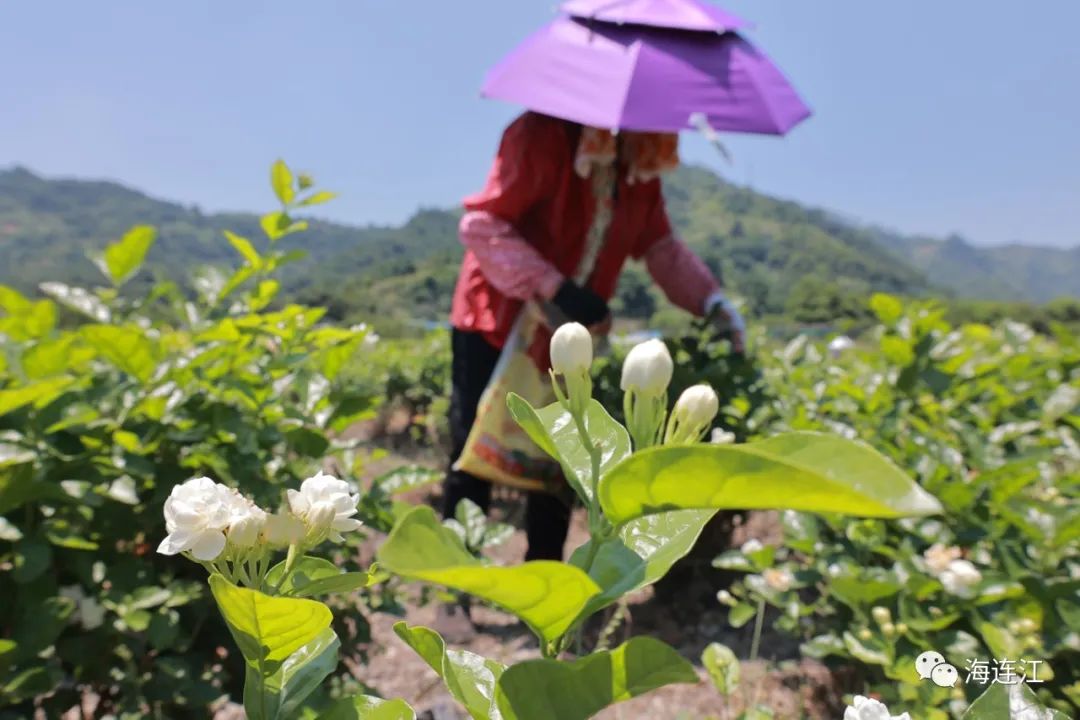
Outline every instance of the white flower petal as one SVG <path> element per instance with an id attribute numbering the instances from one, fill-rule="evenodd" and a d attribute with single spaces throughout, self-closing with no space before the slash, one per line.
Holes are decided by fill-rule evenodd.
<path id="1" fill-rule="evenodd" d="M 192 540 L 192 532 L 185 530 L 177 530 L 167 535 L 160 543 L 157 552 L 164 555 L 176 555 L 188 549 Z"/>
<path id="2" fill-rule="evenodd" d="M 307 511 L 310 505 L 308 495 L 290 488 L 287 492 L 287 499 L 291 511 L 296 514 L 301 514 Z"/>
<path id="3" fill-rule="evenodd" d="M 210 530 L 208 529 L 201 532 L 194 537 L 190 548 L 192 554 L 197 560 L 206 561 L 211 561 L 217 558 L 225 547 L 226 539 L 224 534 L 217 530 Z"/>
<path id="4" fill-rule="evenodd" d="M 345 517 L 347 518 L 339 518 L 334 521 L 331 526 L 334 530 L 342 532 L 354 531 L 362 527 L 363 523 L 359 519 Z"/>

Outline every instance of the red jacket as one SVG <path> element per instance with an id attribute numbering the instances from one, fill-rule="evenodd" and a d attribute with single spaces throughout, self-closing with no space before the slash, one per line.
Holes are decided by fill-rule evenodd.
<path id="1" fill-rule="evenodd" d="M 468 211 L 484 211 L 506 221 L 565 276 L 573 276 L 584 249 L 585 237 L 591 225 L 596 205 L 590 181 L 575 174 L 573 162 L 581 129 L 579 125 L 531 112 L 518 117 L 506 130 L 484 189 L 464 200 Z M 588 285 L 605 300 L 613 297 L 619 275 L 628 256 L 640 260 L 653 244 L 670 237 L 672 232 L 666 212 L 659 180 L 631 185 L 620 175 L 612 220 Z M 458 329 L 483 332 L 492 345 L 501 348 L 524 301 L 502 295 L 485 277 L 471 249 L 465 255 L 454 295 L 451 322 Z"/>

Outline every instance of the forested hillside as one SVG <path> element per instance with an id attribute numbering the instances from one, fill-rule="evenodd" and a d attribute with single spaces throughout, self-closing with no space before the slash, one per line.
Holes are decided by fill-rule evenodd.
<path id="1" fill-rule="evenodd" d="M 932 294 L 992 300 L 1047 300 L 1055 296 L 1080 296 L 1080 251 L 1022 247 L 978 248 L 956 238 L 939 241 L 859 227 L 828 212 L 777 199 L 726 182 L 707 170 L 688 166 L 673 175 L 666 183 L 670 215 L 684 237 L 748 302 L 752 314 L 787 315 L 806 322 L 843 317 L 864 307 L 864 296 L 875 290 L 910 296 Z M 226 227 L 245 234 L 258 244 L 261 234 L 255 214 L 233 213 L 205 214 L 195 207 L 159 200 L 116 183 L 42 178 L 26 169 L 0 170 L 0 281 L 30 292 L 42 281 L 96 282 L 97 272 L 87 257 L 136 223 L 156 226 L 160 237 L 150 255 L 147 272 L 183 281 L 193 269 L 234 255 L 221 233 Z M 389 324 L 441 319 L 446 313 L 461 251 L 456 238 L 457 211 L 425 209 L 399 227 L 356 227 L 314 220 L 293 246 L 309 253 L 285 278 L 288 290 L 299 298 L 328 307 L 333 318 L 376 317 Z M 665 307 L 640 268 L 631 268 L 624 279 L 615 308 L 625 316 L 647 319 Z"/>

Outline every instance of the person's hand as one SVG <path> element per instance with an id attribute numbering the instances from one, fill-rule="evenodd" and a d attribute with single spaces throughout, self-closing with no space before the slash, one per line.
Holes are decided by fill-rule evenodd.
<path id="1" fill-rule="evenodd" d="M 606 302 L 598 295 L 590 289 L 579 286 L 571 280 L 567 280 L 560 287 L 552 299 L 553 304 L 572 321 L 577 322 L 589 328 L 601 325 L 610 321 L 610 310 Z"/>
<path id="2" fill-rule="evenodd" d="M 746 329 L 745 320 L 731 301 L 726 296 L 718 295 L 710 304 L 707 314 L 708 318 L 717 332 L 730 338 L 734 352 L 741 355 L 745 353 L 745 341 Z"/>

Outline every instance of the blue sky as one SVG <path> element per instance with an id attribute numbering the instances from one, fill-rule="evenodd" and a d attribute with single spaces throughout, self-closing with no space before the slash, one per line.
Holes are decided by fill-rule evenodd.
<path id="1" fill-rule="evenodd" d="M 183 2 L 38 0 L 0 4 L 0 167 L 20 163 L 44 174 L 116 179 L 160 197 L 198 204 L 205 209 L 265 209 L 271 203 L 265 169 L 279 155 L 342 194 L 323 214 L 354 223 L 402 221 L 418 207 L 452 205 L 482 182 L 500 131 L 518 109 L 477 97 L 484 71 L 555 10 L 555 0 L 360 0 L 311 3 L 191 0 Z M 723 5 L 757 23 L 748 35 L 779 63 L 815 110 L 815 116 L 784 139 L 727 136 L 736 164 L 725 167 L 702 139 L 687 138 L 685 158 L 709 165 L 733 181 L 899 230 L 943 235 L 955 231 L 978 243 L 1080 244 L 1080 3 L 1070 0 L 1022 3 L 993 0 L 912 0 L 890 3 L 861 0 L 731 0 Z"/>

